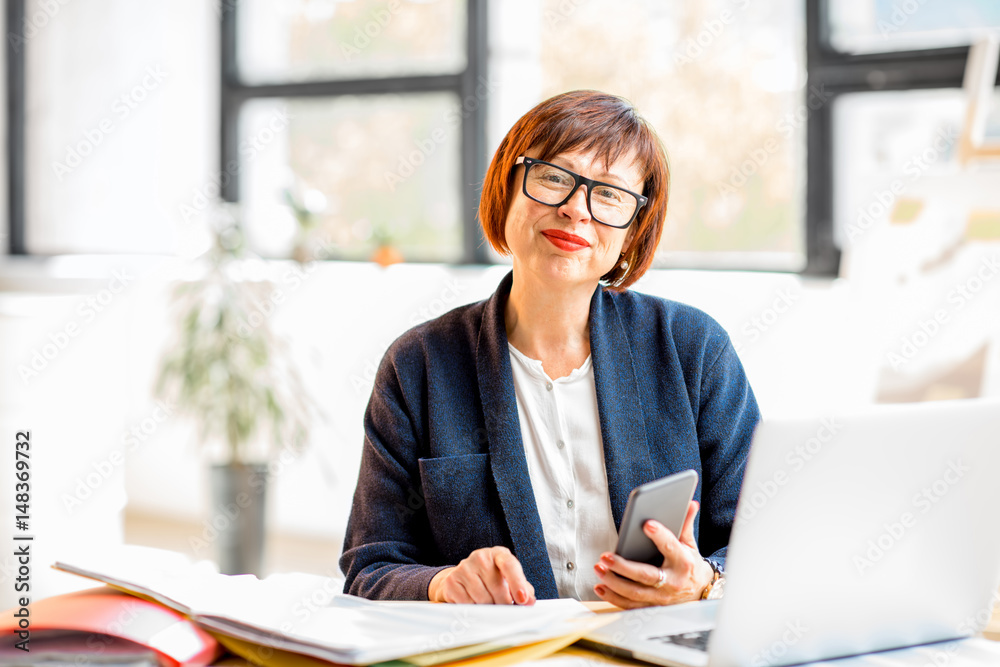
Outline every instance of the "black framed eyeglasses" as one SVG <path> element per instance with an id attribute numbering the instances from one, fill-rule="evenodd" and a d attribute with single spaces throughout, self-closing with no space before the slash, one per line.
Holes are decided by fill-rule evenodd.
<path id="1" fill-rule="evenodd" d="M 522 188 L 525 195 L 536 202 L 555 207 L 565 204 L 575 193 L 582 184 L 586 186 L 588 210 L 593 220 L 604 225 L 616 228 L 627 228 L 636 217 L 639 211 L 649 201 L 646 197 L 617 186 L 587 178 L 554 164 L 533 158 L 523 156 L 516 158 L 515 165 L 525 165 Z"/>

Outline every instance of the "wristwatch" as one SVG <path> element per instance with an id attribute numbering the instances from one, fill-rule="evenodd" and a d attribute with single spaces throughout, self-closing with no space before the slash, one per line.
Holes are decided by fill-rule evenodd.
<path id="1" fill-rule="evenodd" d="M 710 565 L 713 571 L 713 578 L 702 591 L 699 599 L 703 600 L 718 599 L 722 597 L 724 588 L 725 579 L 724 574 L 720 567 L 713 561 L 706 558 L 706 562 Z"/>

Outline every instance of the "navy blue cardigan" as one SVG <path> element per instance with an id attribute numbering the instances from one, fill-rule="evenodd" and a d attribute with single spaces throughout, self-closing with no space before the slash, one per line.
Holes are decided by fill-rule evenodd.
<path id="1" fill-rule="evenodd" d="M 509 272 L 490 299 L 458 308 L 408 331 L 392 344 L 380 364 L 364 419 L 365 435 L 360 473 L 340 563 L 346 577 L 345 592 L 376 599 L 427 599 L 428 582 L 441 568 L 458 563 L 476 548 L 507 545 L 519 560 L 539 599 L 558 597 L 523 450 L 503 312 L 513 279 Z M 695 530 L 700 552 L 723 566 L 753 428 L 759 419 L 759 408 L 727 333 L 710 317 L 694 307 L 627 290 L 618 294 L 599 287 L 590 301 L 589 334 L 611 507 L 618 528 L 631 490 L 638 485 L 690 468 L 700 473 L 695 496 L 703 505 Z"/>

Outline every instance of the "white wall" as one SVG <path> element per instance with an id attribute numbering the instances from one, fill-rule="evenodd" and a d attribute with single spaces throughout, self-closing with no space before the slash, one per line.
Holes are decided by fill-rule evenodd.
<path id="1" fill-rule="evenodd" d="M 33 599 L 89 584 L 82 579 L 50 571 L 49 566 L 61 554 L 84 545 L 114 544 L 122 541 L 121 513 L 125 503 L 123 465 L 101 466 L 107 445 L 121 429 L 122 408 L 127 390 L 123 341 L 125 332 L 120 319 L 124 311 L 123 299 L 110 299 L 100 317 L 86 304 L 84 295 L 47 295 L 1 292 L 0 301 L 0 432 L 7 443 L 4 470 L 0 478 L 0 491 L 5 499 L 6 519 L 0 527 L 0 539 L 10 546 L 13 535 L 33 535 L 30 592 Z M 27 530 L 14 530 L 14 438 L 17 431 L 30 431 L 28 522 Z M 14 606 L 14 578 L 18 574 L 12 547 L 0 557 L 0 606 Z M 68 495 L 83 487 L 81 502 L 67 502 Z"/>

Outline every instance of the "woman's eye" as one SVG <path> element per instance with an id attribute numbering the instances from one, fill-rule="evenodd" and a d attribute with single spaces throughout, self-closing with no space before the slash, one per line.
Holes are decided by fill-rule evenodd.
<path id="1" fill-rule="evenodd" d="M 545 182 L 556 185 L 566 185 L 572 182 L 572 179 L 566 174 L 555 171 L 550 171 L 542 174 L 542 178 Z"/>
<path id="2" fill-rule="evenodd" d="M 614 188 L 600 187 L 594 190 L 594 195 L 610 203 L 620 203 L 622 200 L 622 193 Z"/>

